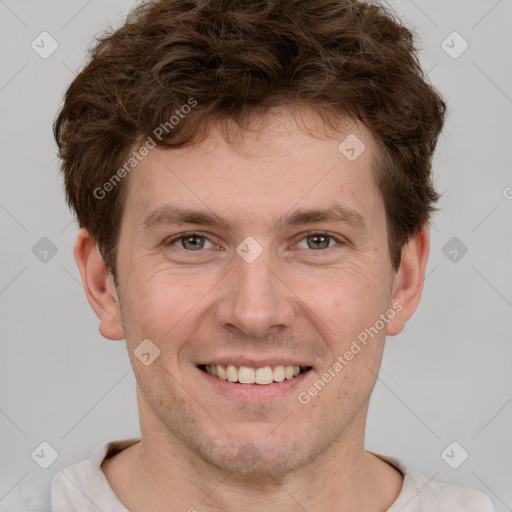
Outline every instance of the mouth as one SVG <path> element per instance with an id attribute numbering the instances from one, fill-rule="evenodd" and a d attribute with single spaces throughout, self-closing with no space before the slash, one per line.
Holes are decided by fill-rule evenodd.
<path id="1" fill-rule="evenodd" d="M 220 380 L 238 384 L 252 384 L 256 386 L 263 386 L 267 385 L 295 379 L 301 375 L 310 371 L 312 366 L 292 366 L 288 365 L 266 366 L 257 368 L 245 366 L 239 366 L 231 364 L 202 364 L 197 367 L 204 372 Z"/>

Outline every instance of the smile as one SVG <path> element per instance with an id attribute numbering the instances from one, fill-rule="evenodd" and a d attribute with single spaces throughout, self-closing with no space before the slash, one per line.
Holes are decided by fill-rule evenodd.
<path id="1" fill-rule="evenodd" d="M 274 366 L 268 366 L 256 368 L 245 366 L 238 366 L 231 364 L 207 364 L 198 366 L 200 369 L 213 376 L 221 380 L 228 381 L 232 383 L 266 385 L 293 379 L 303 373 L 308 371 L 312 368 L 308 366 L 286 366 L 282 365 Z"/>

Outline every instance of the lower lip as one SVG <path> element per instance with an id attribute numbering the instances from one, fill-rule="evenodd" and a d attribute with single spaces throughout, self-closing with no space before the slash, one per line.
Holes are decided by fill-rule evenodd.
<path id="1" fill-rule="evenodd" d="M 312 371 L 312 369 L 300 374 L 296 377 L 279 382 L 275 382 L 267 385 L 232 383 L 209 374 L 197 367 L 199 372 L 206 380 L 210 384 L 219 392 L 231 399 L 250 402 L 265 401 L 270 401 L 282 398 L 289 394 L 299 386 L 309 375 Z"/>

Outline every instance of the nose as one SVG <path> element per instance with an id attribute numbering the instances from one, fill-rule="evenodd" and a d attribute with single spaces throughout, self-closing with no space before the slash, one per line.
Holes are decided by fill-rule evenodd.
<path id="1" fill-rule="evenodd" d="M 235 255 L 232 269 L 223 281 L 216 310 L 217 322 L 223 327 L 252 338 L 263 338 L 275 332 L 276 329 L 283 329 L 291 326 L 295 316 L 295 311 L 294 307 L 295 299 L 293 292 L 280 275 L 277 265 L 273 264 L 268 249 L 265 249 L 259 257 L 251 263 L 246 262 L 241 256 Z"/>

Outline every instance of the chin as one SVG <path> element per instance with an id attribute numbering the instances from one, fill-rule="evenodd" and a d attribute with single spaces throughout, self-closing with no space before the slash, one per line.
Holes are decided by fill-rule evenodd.
<path id="1" fill-rule="evenodd" d="M 199 449 L 197 453 L 207 463 L 225 472 L 232 473 L 232 476 L 249 476 L 257 478 L 281 478 L 293 471 L 308 464 L 316 457 L 317 453 L 312 453 L 312 448 L 300 440 L 294 441 L 279 439 L 271 441 L 267 438 L 249 440 L 245 438 L 228 438 L 225 443 L 211 443 L 207 450 Z"/>

